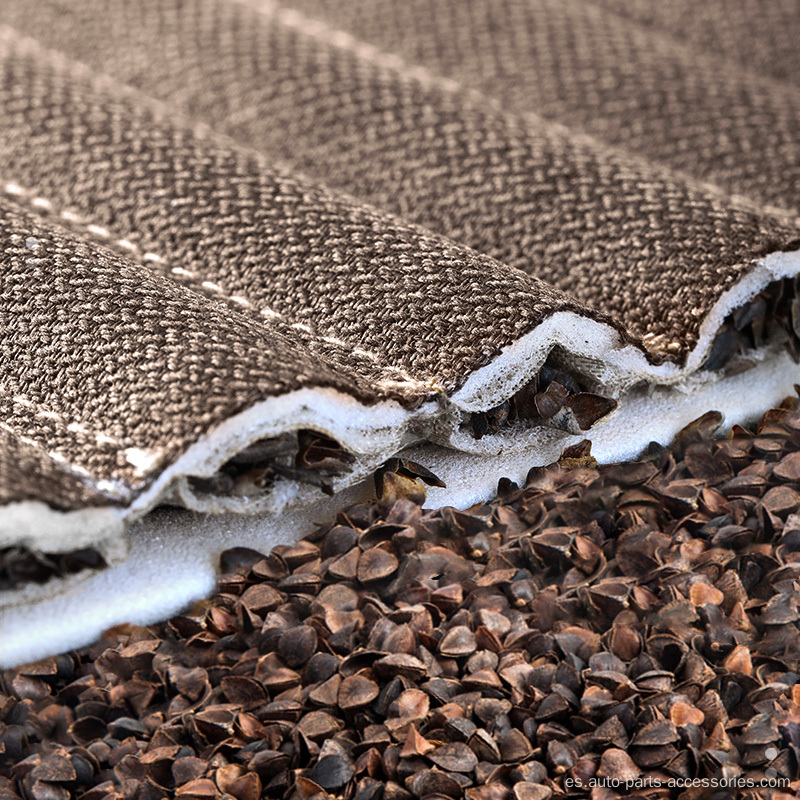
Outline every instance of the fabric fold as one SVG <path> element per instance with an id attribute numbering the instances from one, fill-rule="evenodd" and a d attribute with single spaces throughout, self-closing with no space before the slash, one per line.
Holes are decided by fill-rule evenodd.
<path id="1" fill-rule="evenodd" d="M 416 64 L 325 22 L 276 3 L 251 8 L 222 0 L 195 7 L 156 3 L 157 13 L 115 6 L 110 16 L 117 21 L 97 51 L 84 54 L 78 45 L 109 12 L 89 7 L 67 19 L 74 36 L 65 36 L 71 58 L 91 57 L 95 67 L 170 104 L 170 108 L 201 121 L 301 173 L 554 284 L 587 304 L 607 310 L 661 352 L 684 354 L 696 338 L 700 319 L 752 259 L 789 246 L 798 237 L 793 223 L 786 225 L 738 184 L 707 186 L 714 176 L 654 160 L 611 136 L 659 107 L 650 87 L 659 76 L 641 82 L 641 94 L 622 109 L 607 108 L 589 81 L 575 105 L 591 109 L 590 117 L 616 114 L 605 137 L 590 139 L 573 118 L 545 118 L 537 114 L 541 104 L 503 96 L 504 81 L 498 79 L 495 92 L 437 73 L 438 64 Z M 764 172 L 755 159 L 774 127 L 784 137 L 767 148 L 792 203 L 797 187 L 793 176 L 797 121 L 770 122 L 779 112 L 791 115 L 798 104 L 792 97 L 775 98 L 759 85 L 743 95 L 719 65 L 700 60 L 697 71 L 663 69 L 662 83 L 681 97 L 697 81 L 727 87 L 714 108 L 736 120 L 745 115 L 748 139 L 729 140 L 728 150 L 715 154 L 693 145 L 675 127 L 683 115 L 694 116 L 710 104 L 710 91 L 651 123 L 685 151 L 698 154 L 703 165 L 734 161 L 748 172 Z M 587 29 L 542 5 L 539 13 L 566 36 Z M 567 65 L 555 72 L 571 88 L 586 71 L 583 64 Z M 588 62 L 607 69 L 613 61 L 599 51 Z M 696 126 L 713 143 L 714 118 Z M 605 79 L 613 87 L 627 85 L 612 73 Z M 53 30 L 44 12 L 37 27 Z M 520 85 L 520 74 L 513 74 L 504 83 Z M 524 74 L 539 75 L 535 63 Z M 469 29 L 469 20 L 462 17 L 460 29 Z M 642 42 L 636 55 L 649 52 Z M 31 53 L 31 70 L 39 59 Z"/>

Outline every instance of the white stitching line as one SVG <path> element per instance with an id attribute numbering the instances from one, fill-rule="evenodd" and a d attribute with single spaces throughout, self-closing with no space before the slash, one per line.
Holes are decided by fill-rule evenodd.
<path id="1" fill-rule="evenodd" d="M 75 475 L 112 499 L 123 499 L 130 494 L 131 488 L 124 481 L 99 480 L 84 468 L 72 463 L 62 454 L 52 450 L 46 450 L 39 442 L 19 433 L 6 423 L 0 421 L 0 427 L 9 433 L 21 442 L 37 450 L 42 452 L 52 460 L 57 463 L 69 473 Z"/>
<path id="2" fill-rule="evenodd" d="M 122 450 L 123 445 L 119 440 L 105 434 L 96 434 L 88 429 L 80 423 L 76 422 L 67 422 L 61 415 L 51 410 L 41 409 L 31 400 L 21 395 L 17 394 L 13 395 L 0 385 L 0 393 L 5 395 L 11 397 L 12 401 L 29 409 L 34 410 L 34 417 L 45 418 L 58 422 L 64 426 L 68 431 L 82 434 L 94 437 L 98 443 L 104 443 L 111 444 Z"/>
<path id="3" fill-rule="evenodd" d="M 45 451 L 48 457 L 57 462 L 69 468 L 69 470 L 93 481 L 93 476 L 84 468 L 70 463 L 63 455 L 54 451 Z M 41 444 L 27 436 L 20 434 L 5 422 L 0 422 L 0 428 L 11 434 L 21 442 L 38 450 L 44 450 Z"/>
<path id="4" fill-rule="evenodd" d="M 466 93 L 485 102 L 487 98 L 493 104 L 497 103 L 478 90 L 467 87 L 455 80 L 433 73 L 424 67 L 407 62 L 402 56 L 394 53 L 383 51 L 373 44 L 357 38 L 345 30 L 335 28 L 322 20 L 311 17 L 296 9 L 285 7 L 271 0 L 259 3 L 255 0 L 243 0 L 244 3 L 267 18 L 272 18 L 281 25 L 295 30 L 303 35 L 352 54 L 379 67 L 398 73 L 406 80 L 414 80 L 426 87 L 440 89 L 448 93 Z"/>
<path id="5" fill-rule="evenodd" d="M 430 390 L 432 385 L 417 380 L 400 367 L 392 365 L 386 366 L 378 355 L 362 348 L 353 348 L 344 340 L 334 337 L 319 336 L 308 324 L 297 322 L 290 326 L 324 341 L 345 348 L 355 355 L 367 358 L 377 364 L 383 372 L 390 372 L 401 376 L 404 380 L 400 381 L 389 379 L 375 381 L 378 387 L 396 387 L 405 385 Z M 269 308 L 256 309 L 255 305 L 245 297 L 230 294 L 219 284 L 206 280 L 199 273 L 178 267 L 170 267 L 170 272 L 180 277 L 199 282 L 202 287 L 224 298 L 249 309 L 258 310 L 261 315 L 271 319 L 286 320 L 284 315 Z M 13 183 L 6 183 L 3 187 L 6 193 L 24 198 L 32 205 L 53 212 L 53 203 L 45 198 L 34 196 L 32 191 Z M 81 225 L 88 233 L 106 239 L 113 239 L 108 229 L 95 224 L 90 224 L 77 214 L 68 210 L 56 212 L 61 218 L 73 224 Z M 115 239 L 112 243 L 138 255 L 145 261 L 151 261 L 167 266 L 168 262 L 158 254 L 151 252 L 144 252 L 134 243 L 127 239 Z M 137 463 L 142 463 L 138 456 L 135 456 Z"/>
<path id="6" fill-rule="evenodd" d="M 574 130 L 551 119 L 547 119 L 532 111 L 514 112 L 494 97 L 482 91 L 431 71 L 425 67 L 407 61 L 400 55 L 382 50 L 368 42 L 358 39 L 347 31 L 335 28 L 324 21 L 307 16 L 298 10 L 281 6 L 272 0 L 236 0 L 269 20 L 296 31 L 302 35 L 351 54 L 360 59 L 392 73 L 406 83 L 415 81 L 425 89 L 440 89 L 443 93 L 467 97 L 483 106 L 487 105 L 508 119 L 522 119 L 543 122 L 552 130 L 567 134 L 575 141 L 581 141 L 596 147 L 600 141 L 586 134 L 576 134 Z M 257 106 L 248 106 L 231 116 L 231 121 L 246 122 L 257 110 Z"/>
<path id="7" fill-rule="evenodd" d="M 13 394 L 0 385 L 0 393 L 11 398 L 12 402 L 31 410 L 35 418 L 47 419 L 58 423 L 67 431 L 92 438 L 98 445 L 111 445 L 121 452 L 128 463 L 135 468 L 135 476 L 140 477 L 157 466 L 163 456 L 162 452 L 133 447 L 126 447 L 123 442 L 105 433 L 93 431 L 77 421 L 69 422 L 55 411 L 40 408 L 34 402 L 20 394 Z M 42 450 L 42 445 L 34 440 L 19 433 L 5 423 L 0 423 L 4 429 L 13 434 L 23 442 Z M 92 476 L 80 467 L 67 461 L 65 457 L 53 451 L 46 451 L 49 456 L 57 461 L 69 464 L 71 468 L 88 478 Z"/>
<path id="8" fill-rule="evenodd" d="M 670 342 L 665 334 L 648 333 L 642 336 L 642 340 L 649 349 L 655 351 L 665 351 L 676 352 L 680 351 L 683 347 L 681 343 L 676 341 Z"/>

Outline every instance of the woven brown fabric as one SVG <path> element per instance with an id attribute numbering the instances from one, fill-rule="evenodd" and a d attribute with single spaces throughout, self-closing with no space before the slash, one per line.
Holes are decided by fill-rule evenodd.
<path id="1" fill-rule="evenodd" d="M 731 19 L 713 49 L 713 19 L 696 35 L 684 36 L 681 18 L 639 2 L 627 17 L 613 1 L 466 2 L 322 0 L 269 3 L 91 0 L 68 6 L 47 0 L 5 0 L 0 11 L 0 232 L 2 244 L 0 404 L 6 451 L 0 451 L 0 501 L 39 499 L 66 510 L 98 501 L 126 505 L 211 429 L 260 401 L 306 387 L 331 388 L 367 406 L 392 399 L 405 408 L 446 401 L 474 372 L 560 310 L 608 324 L 655 363 L 686 358 L 710 309 L 763 255 L 798 247 L 796 212 L 800 175 L 800 90 L 791 83 L 793 52 L 779 10 L 750 30 L 746 12 Z M 740 57 L 734 44 L 746 34 L 778 52 L 775 62 Z M 23 445 L 34 450 L 16 475 L 10 465 Z"/>
<path id="2" fill-rule="evenodd" d="M 295 6 L 353 34 L 477 90 L 514 114 L 533 112 L 685 174 L 762 203 L 797 210 L 800 187 L 800 166 L 796 158 L 797 132 L 800 121 L 800 88 L 792 57 L 796 58 L 797 8 L 775 2 L 762 11 L 756 4 L 691 3 L 565 0 L 539 0 L 529 3 L 483 0 L 443 4 L 422 0 L 405 3 L 335 0 L 298 0 Z"/>
<path id="3" fill-rule="evenodd" d="M 107 494 L 92 489 L 66 467 L 50 456 L 37 443 L 24 441 L 20 435 L 3 428 L 0 432 L 0 504 L 23 501 L 41 501 L 45 497 L 54 508 L 89 507 L 107 505 L 109 501 Z"/>
<path id="4" fill-rule="evenodd" d="M 634 333 L 690 346 L 704 312 L 740 274 L 749 257 L 786 246 L 794 236 L 763 211 L 755 211 L 652 162 L 638 160 L 580 136 L 584 127 L 610 141 L 658 158 L 683 153 L 670 167 L 698 169 L 695 174 L 741 194 L 753 186 L 735 184 L 736 175 L 706 172 L 715 162 L 757 177 L 760 183 L 790 198 L 798 194 L 796 148 L 800 102 L 770 93 L 760 83 L 744 92 L 738 80 L 696 54 L 692 70 L 659 59 L 651 42 L 619 35 L 635 54 L 599 47 L 577 60 L 594 35 L 591 4 L 575 3 L 575 20 L 566 13 L 571 3 L 491 5 L 493 26 L 475 23 L 476 3 L 428 4 L 325 3 L 332 24 L 322 24 L 282 6 L 263 5 L 264 14 L 232 2 L 185 4 L 158 1 L 152 4 L 84 3 L 63 19 L 61 12 L 32 16 L 28 3 L 11 4 L 5 16 L 26 32 L 159 99 L 318 180 L 427 227 L 564 289 L 585 303 L 611 311 Z M 336 33 L 334 22 L 351 22 L 357 38 L 372 19 L 374 49 Z M 517 39 L 516 31 L 539 30 L 545 20 L 544 48 Z M 393 59 L 382 54 L 397 49 L 399 30 L 419 46 Z M 517 66 L 513 72 L 491 63 L 499 46 Z M 725 119 L 737 135 L 718 136 L 717 130 Z M 684 100 L 684 94 L 698 82 L 708 89 Z M 596 39 L 603 45 L 614 33 L 605 29 Z M 458 46 L 457 32 L 476 41 Z M 653 58 L 661 72 L 644 68 Z M 664 96 L 677 97 L 676 103 L 665 107 Z M 465 64 L 450 64 L 461 53 Z"/>
<path id="5" fill-rule="evenodd" d="M 700 5 L 687 0 L 672 0 L 666 3 L 655 0 L 599 0 L 598 5 L 653 28 L 654 30 L 690 45 L 692 49 L 720 54 L 735 63 L 797 86 L 800 82 L 800 54 L 797 47 L 797 21 L 799 10 L 795 0 L 778 0 L 765 4 L 757 0 L 738 0 L 734 4 L 723 0 L 710 0 Z"/>

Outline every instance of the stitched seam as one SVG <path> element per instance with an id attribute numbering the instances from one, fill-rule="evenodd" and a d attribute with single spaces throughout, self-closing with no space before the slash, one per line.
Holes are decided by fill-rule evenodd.
<path id="1" fill-rule="evenodd" d="M 344 30 L 335 28 L 322 20 L 311 17 L 296 9 L 281 6 L 274 0 L 235 0 L 271 21 L 296 31 L 306 37 L 351 54 L 360 59 L 392 73 L 402 80 L 415 81 L 425 88 L 438 89 L 445 93 L 467 97 L 476 102 L 483 108 L 487 106 L 512 123 L 531 120 L 546 125 L 548 129 L 566 136 L 572 141 L 595 150 L 611 152 L 616 156 L 637 161 L 667 172 L 673 179 L 677 178 L 704 191 L 719 194 L 735 203 L 753 204 L 753 198 L 736 194 L 715 183 L 706 181 L 662 161 L 655 161 L 628 147 L 610 144 L 594 135 L 578 131 L 551 118 L 545 118 L 533 111 L 513 111 L 504 103 L 483 91 L 431 71 L 427 68 L 407 61 L 401 56 L 384 50 L 356 37 Z M 759 203 L 759 207 L 785 224 L 796 225 L 800 219 L 792 209 Z M 237 122 L 246 121 L 257 108 L 250 106 L 233 115 Z M 746 70 L 756 79 L 784 86 L 784 82 L 757 72 Z"/>
<path id="2" fill-rule="evenodd" d="M 599 15 L 610 15 L 632 27 L 637 29 L 638 33 L 664 41 L 673 49 L 677 49 L 694 56 L 700 53 L 705 49 L 685 39 L 668 27 L 660 24 L 658 20 L 648 21 L 642 17 L 628 16 L 595 0 L 589 0 L 589 5 L 593 7 L 595 13 Z M 793 83 L 770 72 L 760 65 L 746 64 L 737 60 L 722 49 L 718 49 L 712 44 L 707 51 L 712 59 L 725 64 L 728 68 L 752 78 L 768 82 L 778 87 L 792 91 L 796 88 Z"/>
<path id="3" fill-rule="evenodd" d="M 351 54 L 362 60 L 389 71 L 406 81 L 414 81 L 426 88 L 436 88 L 448 94 L 465 95 L 483 105 L 487 104 L 508 118 L 531 117 L 538 120 L 543 119 L 532 112 L 524 112 L 520 115 L 510 113 L 502 103 L 479 90 L 465 85 L 454 79 L 439 75 L 420 65 L 412 64 L 399 55 L 382 50 L 378 47 L 356 37 L 344 30 L 335 28 L 322 20 L 310 17 L 298 10 L 282 6 L 272 0 L 260 3 L 255 0 L 238 0 L 262 15 L 307 37 Z M 547 120 L 552 127 L 567 131 L 567 126 Z"/>
<path id="4" fill-rule="evenodd" d="M 179 267 L 171 267 L 167 259 L 152 251 L 144 251 L 137 245 L 126 238 L 117 239 L 107 228 L 93 223 L 88 223 L 85 218 L 69 210 L 60 210 L 49 200 L 36 194 L 31 190 L 14 183 L 10 182 L 3 185 L 3 189 L 7 194 L 24 200 L 34 207 L 57 215 L 71 224 L 81 227 L 96 239 L 101 239 L 136 255 L 145 262 L 156 263 L 182 279 L 192 282 L 224 299 L 256 312 L 267 319 L 289 321 L 285 315 L 270 308 L 259 308 L 244 296 L 230 294 L 219 284 L 206 279 L 199 273 Z M 431 390 L 431 385 L 416 379 L 399 366 L 383 364 L 380 356 L 372 352 L 359 347 L 355 348 L 344 340 L 334 337 L 320 335 L 304 322 L 289 323 L 291 327 L 304 332 L 320 341 L 342 347 L 353 354 L 370 360 L 380 367 L 381 372 L 393 373 L 402 377 L 402 381 L 387 379 L 376 381 L 378 387 L 406 386 Z"/>
<path id="5" fill-rule="evenodd" d="M 508 118 L 531 118 L 545 122 L 553 128 L 575 135 L 574 129 L 531 111 L 515 112 L 483 90 L 473 88 L 455 79 L 446 77 L 420 65 L 409 62 L 402 56 L 382 49 L 341 29 L 334 27 L 323 20 L 308 16 L 300 10 L 280 5 L 276 0 L 235 0 L 265 17 L 294 30 L 303 35 L 352 54 L 358 58 L 395 73 L 402 79 L 416 81 L 426 87 L 438 88 L 447 93 L 466 95 L 501 112 Z M 742 66 L 719 51 L 715 51 L 710 57 L 717 67 L 719 63 L 736 64 L 737 70 L 748 78 L 771 84 L 778 89 L 794 92 L 795 88 L 793 84 L 765 73 L 761 70 Z M 688 48 L 669 32 L 633 18 L 628 23 L 644 33 L 650 31 L 679 45 L 681 49 L 696 55 L 696 48 Z M 578 138 L 608 147 L 604 141 L 588 134 L 581 134 Z M 600 7 L 590 1 L 597 14 L 609 13 L 622 19 L 619 13 Z M 778 208 L 784 213 L 792 213 L 792 209 Z M 720 187 L 711 184 L 718 192 Z"/>
<path id="6" fill-rule="evenodd" d="M 0 394 L 10 398 L 13 402 L 30 410 L 35 418 L 47 419 L 55 422 L 70 433 L 86 436 L 99 445 L 109 445 L 120 451 L 127 462 L 132 466 L 136 477 L 143 477 L 158 464 L 163 455 L 161 451 L 155 451 L 134 447 L 128 447 L 118 439 L 105 433 L 93 431 L 79 422 L 69 421 L 57 412 L 42 408 L 25 396 L 8 390 L 0 384 Z M 69 465 L 74 471 L 97 482 L 88 471 L 70 462 L 63 456 L 54 451 L 46 451 L 49 456 L 58 462 Z M 0 423 L 4 429 L 13 434 L 22 441 L 39 449 L 45 449 L 42 445 L 20 433 L 5 423 Z"/>
<path id="7" fill-rule="evenodd" d="M 31 438 L 20 433 L 4 422 L 0 421 L 0 427 L 18 440 L 28 446 L 42 453 L 55 462 L 66 472 L 75 476 L 83 483 L 91 488 L 95 489 L 111 499 L 123 499 L 129 495 L 133 487 L 121 479 L 109 480 L 100 480 L 88 470 L 69 461 L 64 455 L 53 450 L 48 450 L 40 443 Z"/>
<path id="8" fill-rule="evenodd" d="M 53 460 L 68 467 L 70 471 L 75 473 L 84 478 L 90 479 L 94 484 L 95 480 L 89 471 L 84 468 L 68 462 L 64 456 L 52 450 L 49 451 L 45 450 L 46 455 Z M 29 446 L 38 450 L 44 450 L 44 448 L 40 443 L 29 437 L 21 434 L 5 422 L 0 421 L 0 427 L 12 435 L 21 442 Z"/>
<path id="9" fill-rule="evenodd" d="M 401 77 L 410 80 L 415 80 L 424 85 L 440 88 L 449 93 L 466 92 L 479 96 L 483 101 L 490 100 L 477 91 L 469 89 L 455 80 L 436 75 L 424 67 L 411 64 L 398 55 L 382 50 L 378 47 L 356 37 L 344 30 L 334 28 L 324 21 L 310 17 L 298 10 L 279 5 L 271 0 L 260 2 L 252 0 L 241 0 L 258 13 L 306 36 L 350 53 L 361 59 L 393 72 L 401 73 Z"/>
<path id="10" fill-rule="evenodd" d="M 467 97 L 481 108 L 489 107 L 511 123 L 530 120 L 547 125 L 548 129 L 569 136 L 572 141 L 581 142 L 595 148 L 609 148 L 606 143 L 585 133 L 579 133 L 565 125 L 552 119 L 547 119 L 532 111 L 512 111 L 502 102 L 480 90 L 434 72 L 425 67 L 408 62 L 401 56 L 383 50 L 342 30 L 333 27 L 321 20 L 310 17 L 295 9 L 282 6 L 272 0 L 260 3 L 255 0 L 237 0 L 268 19 L 321 43 L 351 54 L 361 60 L 372 64 L 397 76 L 400 80 L 417 83 L 424 88 L 438 89 L 446 94 Z M 628 158 L 632 154 L 627 150 L 617 150 Z"/>

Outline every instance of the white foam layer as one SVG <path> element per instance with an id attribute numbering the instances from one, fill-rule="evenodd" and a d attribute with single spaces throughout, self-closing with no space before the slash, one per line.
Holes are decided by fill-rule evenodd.
<path id="1" fill-rule="evenodd" d="M 444 479 L 448 488 L 429 491 L 429 505 L 465 507 L 493 496 L 500 476 L 522 481 L 530 468 L 555 461 L 565 447 L 585 437 L 592 439 L 594 457 L 605 463 L 633 458 L 652 440 L 667 444 L 682 427 L 711 408 L 725 413 L 728 424 L 747 421 L 791 393 L 800 379 L 800 369 L 785 352 L 762 352 L 757 366 L 730 378 L 699 370 L 725 317 L 771 282 L 800 272 L 800 252 L 772 254 L 755 265 L 745 278 L 722 296 L 703 321 L 699 341 L 682 368 L 670 363 L 652 366 L 638 348 L 622 343 L 616 330 L 571 313 L 557 313 L 503 351 L 492 363 L 472 374 L 460 391 L 448 399 L 433 383 L 427 387 L 434 399 L 411 411 L 391 401 L 365 406 L 350 397 L 328 389 L 305 389 L 261 402 L 210 431 L 164 472 L 128 509 L 91 509 L 62 513 L 29 503 L 0 507 L 0 545 L 22 543 L 47 551 L 97 545 L 116 562 L 128 544 L 133 549 L 127 561 L 96 576 L 0 594 L 0 663 L 6 665 L 88 643 L 107 627 L 125 621 L 146 624 L 166 617 L 212 590 L 219 552 L 238 545 L 263 549 L 298 538 L 368 491 L 372 483 L 363 479 L 386 459 L 403 451 Z M 321 499 L 316 488 L 280 481 L 270 493 L 256 498 L 217 497 L 192 492 L 187 476 L 212 476 L 222 464 L 255 440 L 307 427 L 331 436 L 358 457 L 353 471 L 333 482 L 336 497 Z M 509 430 L 476 440 L 460 426 L 466 414 L 495 407 L 532 378 L 555 346 L 565 353 L 575 369 L 583 369 L 619 399 L 619 408 L 579 437 L 544 427 Z M 148 512 L 166 500 L 179 502 L 193 511 Z M 652 345 L 669 352 L 674 343 L 650 341 Z M 122 526 L 133 526 L 125 538 Z"/>
<path id="2" fill-rule="evenodd" d="M 187 478 L 212 476 L 219 467 L 255 440 L 307 427 L 327 434 L 358 458 L 351 472 L 331 482 L 336 493 L 358 483 L 399 450 L 415 442 L 429 442 L 484 456 L 503 455 L 503 464 L 513 462 L 512 452 L 518 451 L 524 459 L 533 449 L 545 463 L 545 453 L 557 455 L 573 439 L 565 433 L 544 428 L 518 429 L 476 439 L 461 427 L 465 414 L 492 408 L 511 396 L 537 373 L 553 348 L 565 353 L 576 369 L 585 369 L 609 396 L 618 396 L 621 407 L 639 395 L 630 395 L 631 387 L 645 383 L 655 391 L 646 402 L 651 404 L 664 387 L 670 387 L 677 398 L 686 393 L 696 393 L 703 383 L 725 385 L 726 381 L 713 372 L 697 372 L 710 351 L 713 338 L 724 318 L 735 308 L 747 302 L 770 282 L 800 273 L 800 252 L 772 254 L 758 262 L 738 284 L 724 293 L 705 318 L 697 344 L 682 368 L 672 363 L 650 364 L 641 350 L 622 341 L 614 329 L 570 312 L 556 313 L 508 347 L 492 363 L 470 375 L 462 388 L 449 398 L 433 383 L 426 386 L 432 399 L 411 411 L 392 401 L 365 406 L 353 398 L 330 389 L 304 389 L 262 401 L 211 430 L 174 462 L 129 507 L 116 512 L 127 526 L 163 502 L 175 502 L 195 511 L 278 514 L 319 500 L 317 488 L 279 480 L 270 492 L 255 497 L 219 496 L 193 492 Z M 43 509 L 41 515 L 31 503 L 21 510 L 12 505 L 0 509 L 0 531 L 26 517 L 26 544 L 48 550 L 56 537 L 62 550 L 84 545 L 119 535 L 117 521 L 106 511 L 56 513 Z M 665 428 L 657 415 L 648 415 L 642 423 L 644 430 L 638 438 L 660 439 Z M 602 439 L 613 417 L 597 424 L 587 435 Z M 7 599 L 0 593 L 0 607 Z M 659 345 L 669 351 L 670 342 Z"/>
<path id="3" fill-rule="evenodd" d="M 248 547 L 266 553 L 276 544 L 294 541 L 310 531 L 320 522 L 333 517 L 339 508 L 366 498 L 366 485 L 351 488 L 335 498 L 327 498 L 312 506 L 275 516 L 271 514 L 245 516 L 236 514 L 208 515 L 177 508 L 159 508 L 129 530 L 130 554 L 124 563 L 71 586 L 62 594 L 48 599 L 0 608 L 0 668 L 24 663 L 91 643 L 110 627 L 128 622 L 145 626 L 166 619 L 214 592 L 220 552 L 233 547 Z"/>
<path id="4" fill-rule="evenodd" d="M 73 587 L 63 595 L 0 610 L 0 666 L 6 667 L 90 643 L 108 627 L 125 622 L 149 624 L 166 618 L 213 591 L 219 555 L 226 548 L 244 546 L 266 552 L 275 544 L 292 542 L 314 529 L 315 524 L 331 520 L 338 509 L 371 496 L 371 480 L 311 506 L 282 513 L 245 516 L 237 514 L 207 515 L 180 509 L 158 509 L 133 526 L 128 535 L 132 551 L 126 562 Z M 634 458 L 652 439 L 666 445 L 683 426 L 712 408 L 724 412 L 727 424 L 746 423 L 793 392 L 793 384 L 800 381 L 800 368 L 785 352 L 741 374 L 715 383 L 702 383 L 687 393 L 665 388 L 630 393 L 615 414 L 592 430 L 593 453 L 600 462 L 607 463 Z M 557 460 L 566 442 L 554 432 L 545 432 L 535 445 L 523 451 L 504 452 L 491 456 L 470 454 L 431 444 L 408 448 L 404 454 L 428 467 L 445 480 L 447 488 L 428 490 L 428 507 L 451 505 L 461 508 L 492 498 L 501 475 L 521 483 L 530 468 Z M 566 445 L 582 437 L 568 437 Z"/>
<path id="5" fill-rule="evenodd" d="M 494 455 L 467 454 L 431 445 L 413 447 L 406 451 L 407 457 L 424 465 L 447 483 L 447 489 L 432 488 L 428 490 L 428 506 L 452 505 L 462 508 L 491 499 L 496 493 L 498 479 L 503 476 L 522 484 L 531 467 L 544 465 L 558 460 L 565 447 L 587 438 L 592 440 L 592 455 L 601 463 L 613 463 L 635 459 L 652 440 L 667 446 L 684 426 L 710 410 L 718 410 L 725 415 L 725 426 L 748 423 L 788 396 L 794 395 L 794 384 L 800 382 L 800 368 L 786 352 L 741 374 L 714 383 L 699 384 L 693 391 L 683 393 L 663 387 L 651 390 L 637 390 L 623 398 L 617 411 L 602 420 L 587 434 L 562 438 L 555 432 L 543 435 L 536 446 L 523 450 L 502 451 Z"/>
<path id="6" fill-rule="evenodd" d="M 67 514 L 52 509 L 39 501 L 26 501 L 8 505 L 2 509 L 2 525 L 0 529 L 0 548 L 18 545 L 35 548 L 45 552 L 65 552 L 91 546 L 102 540 L 121 538 L 124 526 L 119 514 L 115 510 L 93 508 L 79 509 Z"/>

